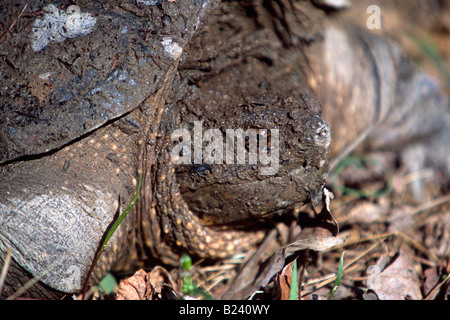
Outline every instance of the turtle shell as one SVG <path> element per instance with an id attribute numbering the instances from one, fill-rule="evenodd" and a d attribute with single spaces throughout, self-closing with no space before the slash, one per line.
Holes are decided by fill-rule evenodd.
<path id="1" fill-rule="evenodd" d="M 0 106 L 0 163 L 23 157 L 34 156 L 60 148 L 117 118 L 125 115 L 137 107 L 148 97 L 157 91 L 170 67 L 175 64 L 195 31 L 214 6 L 217 1 L 146 1 L 142 0 L 114 1 L 81 1 L 74 5 L 67 1 L 42 1 L 17 1 L 13 4 L 0 7 L 0 13 L 10 30 L 0 35 Z"/>

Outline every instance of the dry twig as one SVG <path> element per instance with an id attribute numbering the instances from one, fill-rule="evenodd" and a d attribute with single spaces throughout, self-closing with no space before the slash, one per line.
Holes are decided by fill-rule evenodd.
<path id="1" fill-rule="evenodd" d="M 23 14 L 25 10 L 28 5 L 28 2 L 23 8 L 19 15 L 18 16 L 5 33 L 0 40 L 0 43 L 5 39 L 7 35 L 14 27 L 20 18 Z"/>

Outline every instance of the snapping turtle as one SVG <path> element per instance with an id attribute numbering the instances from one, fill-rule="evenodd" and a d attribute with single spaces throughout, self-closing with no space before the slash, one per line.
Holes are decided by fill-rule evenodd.
<path id="1" fill-rule="evenodd" d="M 224 257 L 252 246 L 264 237 L 264 220 L 289 211 L 320 196 L 327 177 L 329 161 L 351 151 L 364 139 L 369 147 L 392 146 L 414 136 L 424 136 L 440 130 L 449 124 L 446 98 L 433 80 L 409 66 L 393 43 L 327 14 L 327 2 L 257 1 L 242 2 L 194 1 L 79 1 L 75 6 L 66 1 L 42 1 L 30 3 L 20 1 L 1 8 L 2 14 L 13 26 L 0 43 L 1 100 L 0 123 L 0 253 L 12 249 L 12 260 L 3 294 L 7 295 L 34 276 L 40 276 L 40 282 L 28 291 L 31 296 L 51 297 L 58 293 L 79 291 L 105 231 L 134 196 L 140 176 L 143 180 L 138 202 L 111 239 L 93 275 L 98 278 L 120 258 L 132 255 L 155 257 L 166 263 L 176 263 L 180 251 L 207 258 Z M 421 105 L 428 105 L 426 121 L 416 122 L 414 135 L 400 127 L 412 127 L 402 116 L 422 113 Z M 437 133 L 436 144 L 446 138 Z"/>

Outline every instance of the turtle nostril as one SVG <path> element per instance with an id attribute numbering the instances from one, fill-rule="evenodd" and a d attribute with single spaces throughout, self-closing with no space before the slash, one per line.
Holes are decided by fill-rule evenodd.
<path id="1" fill-rule="evenodd" d="M 330 144 L 331 140 L 331 134 L 329 126 L 321 119 L 318 117 L 317 121 L 312 127 L 317 129 L 315 131 L 316 135 L 314 136 L 314 140 L 317 144 L 322 145 L 326 148 L 328 148 Z"/>

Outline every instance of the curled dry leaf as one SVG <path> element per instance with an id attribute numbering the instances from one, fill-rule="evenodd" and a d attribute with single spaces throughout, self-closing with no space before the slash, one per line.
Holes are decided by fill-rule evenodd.
<path id="1" fill-rule="evenodd" d="M 150 272 L 146 275 L 147 285 L 146 298 L 149 300 L 154 300 L 158 299 L 169 300 L 176 299 L 177 295 L 176 290 L 176 286 L 167 270 L 159 266 L 157 266 Z"/>
<path id="2" fill-rule="evenodd" d="M 117 294 L 115 298 L 117 300 L 145 300 L 146 284 L 146 280 L 145 278 L 148 273 L 141 269 L 134 274 L 130 277 L 126 279 L 120 281 L 118 290 Z"/>
<path id="3" fill-rule="evenodd" d="M 292 282 L 293 268 L 294 260 L 285 266 L 277 278 L 277 284 L 280 291 L 280 300 L 289 300 L 291 289 Z"/>
<path id="4" fill-rule="evenodd" d="M 148 273 L 141 269 L 128 278 L 120 281 L 119 287 L 115 300 L 157 300 L 165 299 L 163 300 L 176 299 L 177 295 L 176 290 L 176 285 L 172 280 L 170 274 L 163 268 L 158 266 Z"/>
<path id="5" fill-rule="evenodd" d="M 298 251 L 307 249 L 320 252 L 341 244 L 345 241 L 345 237 L 340 236 L 334 237 L 322 236 L 324 237 L 318 237 L 307 239 L 302 239 L 294 242 L 284 247 L 281 251 L 284 258 L 285 259 L 293 254 Z"/>
<path id="6" fill-rule="evenodd" d="M 330 202 L 334 197 L 333 193 L 326 188 L 323 188 L 322 193 L 322 198 L 311 202 L 313 210 L 317 214 L 317 218 L 321 221 L 321 226 L 327 229 L 335 236 L 339 233 L 339 226 L 330 209 Z"/>

